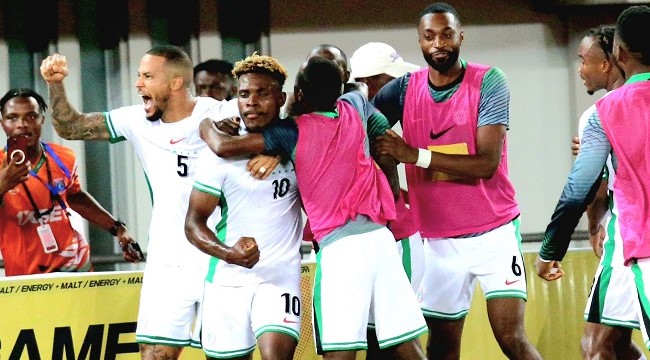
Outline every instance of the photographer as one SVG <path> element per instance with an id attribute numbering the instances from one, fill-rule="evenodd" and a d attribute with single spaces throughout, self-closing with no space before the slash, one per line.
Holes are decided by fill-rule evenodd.
<path id="1" fill-rule="evenodd" d="M 1 125 L 8 138 L 8 148 L 0 151 L 0 241 L 0 251 L 4 258 L 6 276 L 57 272 L 93 271 L 89 245 L 83 235 L 72 226 L 69 209 L 73 210 L 86 219 L 117 237 L 127 261 L 135 262 L 141 259 L 132 247 L 133 239 L 123 223 L 112 216 L 89 194 L 81 189 L 78 179 L 76 159 L 71 149 L 57 144 L 45 143 L 40 141 L 42 127 L 45 120 L 44 114 L 47 106 L 43 98 L 32 89 L 11 89 L 0 100 Z"/>

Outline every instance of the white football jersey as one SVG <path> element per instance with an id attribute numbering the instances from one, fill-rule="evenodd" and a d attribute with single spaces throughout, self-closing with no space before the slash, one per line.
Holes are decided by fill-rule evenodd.
<path id="1" fill-rule="evenodd" d="M 190 117 L 173 123 L 147 120 L 143 105 L 126 106 L 106 113 L 107 125 L 112 143 L 124 140 L 130 141 L 143 167 L 150 192 L 153 205 L 149 236 L 147 264 L 203 267 L 207 266 L 208 256 L 200 251 L 187 240 L 184 230 L 184 226 L 198 155 L 208 145 L 199 137 L 199 124 L 205 117 L 217 120 L 238 115 L 237 100 L 221 101 L 206 97 L 199 97 Z M 211 223 L 216 225 L 219 214 Z"/>
<path id="2" fill-rule="evenodd" d="M 260 261 L 250 269 L 230 264 L 217 258 L 212 258 L 206 280 L 223 285 L 238 285 L 260 283 L 282 276 L 298 275 L 300 271 L 300 247 L 303 229 L 301 207 L 293 162 L 278 165 L 267 179 L 259 180 L 252 177 L 246 167 L 249 157 L 222 159 L 206 148 L 200 155 L 194 183 L 195 189 L 220 198 L 220 204 L 216 211 L 221 213 L 221 219 L 217 227 L 217 237 L 231 247 L 242 237 L 254 237 L 260 252 Z"/>

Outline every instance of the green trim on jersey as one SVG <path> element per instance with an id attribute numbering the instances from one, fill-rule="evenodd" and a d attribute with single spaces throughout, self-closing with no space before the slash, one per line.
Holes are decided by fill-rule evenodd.
<path id="1" fill-rule="evenodd" d="M 625 84 L 629 84 L 639 82 L 646 81 L 650 80 L 650 72 L 645 72 L 647 73 L 641 73 L 631 76 L 625 83 Z"/>
<path id="2" fill-rule="evenodd" d="M 322 315 L 321 296 L 321 290 L 322 274 L 320 265 L 321 261 L 322 251 L 319 251 L 316 255 L 316 267 L 315 267 L 313 291 L 312 300 L 313 316 L 315 323 L 316 328 L 315 330 L 319 340 L 323 333 Z"/>
<path id="3" fill-rule="evenodd" d="M 639 330 L 640 329 L 640 325 L 638 321 L 623 321 L 609 318 L 601 317 L 600 322 L 601 324 L 609 326 L 616 326 Z"/>
<path id="4" fill-rule="evenodd" d="M 267 325 L 263 326 L 255 332 L 255 337 L 257 338 L 263 334 L 269 332 L 276 333 L 285 334 L 292 337 L 298 342 L 301 334 L 295 330 L 291 328 L 286 326 L 278 325 L 272 324 L 274 325 Z"/>
<path id="5" fill-rule="evenodd" d="M 643 276 L 643 272 L 636 261 L 630 266 L 634 274 L 634 278 L 640 303 L 642 312 L 645 317 L 650 311 L 650 299 L 648 299 L 646 291 Z M 645 341 L 645 347 L 650 349 L 650 340 Z"/>
<path id="6" fill-rule="evenodd" d="M 496 298 L 520 298 L 526 301 L 527 299 L 527 293 L 526 291 L 516 290 L 495 290 L 497 291 L 493 291 L 485 293 L 485 299 L 488 300 Z"/>
<path id="7" fill-rule="evenodd" d="M 518 242 L 518 248 L 522 259 L 523 259 L 522 242 L 522 238 L 520 229 L 521 225 L 521 222 L 520 217 L 518 217 L 512 221 L 512 223 L 515 228 L 515 235 Z M 525 275 L 525 266 L 524 268 L 524 277 Z"/>
<path id="8" fill-rule="evenodd" d="M 154 205 L 154 201 L 153 190 L 150 181 L 146 172 L 144 171 L 143 171 L 145 178 L 145 179 L 149 193 L 152 207 Z"/>
<path id="9" fill-rule="evenodd" d="M 463 318 L 467 316 L 469 309 L 462 310 L 456 313 L 446 313 L 435 311 L 433 311 L 422 308 L 422 312 L 425 317 L 446 320 L 458 320 Z"/>
<path id="10" fill-rule="evenodd" d="M 368 116 L 367 126 L 366 133 L 368 137 L 371 142 L 375 140 L 377 136 L 385 135 L 387 130 L 391 129 L 389 122 L 385 115 L 378 111 Z"/>
<path id="11" fill-rule="evenodd" d="M 394 346 L 399 344 L 419 338 L 422 335 L 429 331 L 426 325 L 418 329 L 405 333 L 404 334 L 387 339 L 378 342 L 380 349 L 384 349 L 388 347 Z"/>
<path id="12" fill-rule="evenodd" d="M 411 257 L 411 252 L 410 239 L 408 236 L 407 238 L 401 239 L 400 243 L 402 247 L 402 264 L 410 283 L 412 278 Z"/>
<path id="13" fill-rule="evenodd" d="M 614 195 L 612 191 L 608 190 L 608 205 L 611 216 L 606 228 L 608 240 L 603 246 L 603 257 L 602 266 L 611 266 L 612 264 L 613 256 L 616 249 L 615 238 L 616 234 L 616 230 L 617 216 L 613 211 L 614 205 Z"/>
<path id="14" fill-rule="evenodd" d="M 211 256 L 209 260 L 208 270 L 205 279 L 206 282 L 213 283 L 217 265 L 220 260 L 219 258 Z"/>
<path id="15" fill-rule="evenodd" d="M 337 111 L 336 110 L 334 111 L 314 111 L 314 113 L 331 118 L 338 118 L 339 115 Z"/>
<path id="16" fill-rule="evenodd" d="M 221 358 L 225 359 L 230 358 L 240 357 L 251 354 L 256 349 L 254 344 L 252 347 L 245 349 L 229 351 L 212 351 L 205 349 L 204 350 L 207 355 L 212 358 Z"/>
<path id="17" fill-rule="evenodd" d="M 158 345 L 162 345 L 178 347 L 185 347 L 191 345 L 191 339 L 182 340 L 176 339 L 157 336 L 141 335 L 136 335 L 136 342 L 139 343 L 151 344 Z"/>
<path id="18" fill-rule="evenodd" d="M 367 341 L 359 340 L 361 341 L 333 343 L 323 344 L 322 345 L 323 352 L 342 351 L 367 350 Z"/>
<path id="19" fill-rule="evenodd" d="M 219 204 L 221 208 L 221 218 L 215 227 L 215 232 L 217 237 L 220 241 L 225 242 L 226 238 L 227 230 L 227 226 L 229 218 L 229 211 L 228 204 L 225 194 L 224 196 L 223 192 L 219 198 Z"/>
<path id="20" fill-rule="evenodd" d="M 524 259 L 522 247 L 521 224 L 521 218 L 520 216 L 515 219 L 512 222 L 515 228 L 515 234 L 518 244 L 519 253 L 522 260 L 522 264 L 521 263 L 522 271 L 523 281 L 526 281 L 526 268 L 525 263 L 523 260 Z M 504 294 L 497 294 L 495 293 L 493 297 L 499 298 L 504 297 L 508 297 L 521 298 L 527 301 L 527 290 L 522 293 L 516 293 L 511 296 L 504 296 Z M 486 293 L 485 296 L 486 300 L 490 298 L 488 296 Z"/>
<path id="21" fill-rule="evenodd" d="M 117 136 L 117 134 L 110 118 L 110 113 L 108 112 L 104 112 L 105 121 L 105 125 L 107 130 L 109 134 L 109 142 L 112 144 L 120 142 L 125 140 L 127 139 L 123 136 Z"/>
<path id="22" fill-rule="evenodd" d="M 199 181 L 195 181 L 193 185 L 193 188 L 199 191 L 213 196 L 219 198 L 221 197 L 222 193 L 220 189 L 216 188 L 200 182 Z"/>
<path id="23" fill-rule="evenodd" d="M 226 238 L 228 218 L 228 207 L 226 197 L 219 191 L 221 194 L 219 197 L 219 205 L 221 208 L 221 218 L 215 227 L 215 234 L 218 240 L 224 243 Z M 208 269 L 205 280 L 211 283 L 213 282 L 215 277 L 216 269 L 220 260 L 219 258 L 211 256 L 210 259 Z M 217 188 L 209 187 L 208 188 L 216 189 Z"/>

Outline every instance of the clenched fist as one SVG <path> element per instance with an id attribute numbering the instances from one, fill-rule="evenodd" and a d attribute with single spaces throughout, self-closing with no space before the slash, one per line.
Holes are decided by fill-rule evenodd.
<path id="1" fill-rule="evenodd" d="M 252 268 L 259 260 L 260 254 L 257 244 L 254 238 L 250 237 L 240 237 L 240 239 L 229 249 L 228 254 L 224 260 L 229 263 L 248 268 Z"/>
<path id="2" fill-rule="evenodd" d="M 65 56 L 57 54 L 54 54 L 49 56 L 43 60 L 40 68 L 41 74 L 45 81 L 49 83 L 58 82 L 62 82 L 63 80 L 69 73 L 67 65 L 67 60 Z"/>

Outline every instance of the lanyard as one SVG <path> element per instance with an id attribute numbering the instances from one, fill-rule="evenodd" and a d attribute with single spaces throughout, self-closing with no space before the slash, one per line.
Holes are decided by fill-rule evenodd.
<path id="1" fill-rule="evenodd" d="M 54 209 L 57 202 L 67 214 L 67 206 L 59 194 L 58 188 L 52 184 L 52 175 L 49 160 L 51 156 L 64 173 L 67 178 L 70 179 L 70 172 L 53 150 L 45 143 L 41 143 L 42 147 L 47 153 L 49 156 L 43 154 L 47 176 L 47 182 L 43 181 L 33 170 L 30 170 L 29 174 L 43 184 L 48 190 L 52 204 L 51 208 L 43 212 L 40 211 L 29 189 L 24 182 L 21 184 L 34 210 L 35 216 L 38 219 L 51 213 Z"/>

